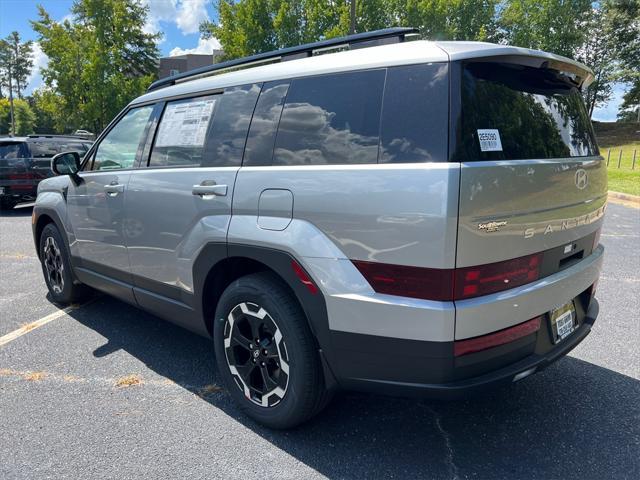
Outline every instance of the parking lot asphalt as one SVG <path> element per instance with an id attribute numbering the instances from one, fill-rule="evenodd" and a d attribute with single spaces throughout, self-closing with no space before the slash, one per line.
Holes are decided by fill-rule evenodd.
<path id="1" fill-rule="evenodd" d="M 0 337 L 22 327 L 23 335 L 0 347 L 0 479 L 29 478 L 326 478 L 518 478 L 607 479 L 640 478 L 640 210 L 610 203 L 601 240 L 606 248 L 606 259 L 598 289 L 600 316 L 588 338 L 565 358 L 540 373 L 518 383 L 469 399 L 451 403 L 345 393 L 338 396 L 322 415 L 290 432 L 269 431 L 242 416 L 219 386 L 210 342 L 105 295 L 31 330 L 30 323 L 60 311 L 48 298 L 31 237 L 29 208 L 21 208 L 0 217 Z"/>

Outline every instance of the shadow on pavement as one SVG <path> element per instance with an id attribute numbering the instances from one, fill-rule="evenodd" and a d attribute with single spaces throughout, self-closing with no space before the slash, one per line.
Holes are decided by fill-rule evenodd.
<path id="1" fill-rule="evenodd" d="M 27 204 L 25 205 L 19 205 L 10 210 L 6 210 L 0 209 L 0 217 L 31 217 L 33 209 L 33 204 Z"/>
<path id="2" fill-rule="evenodd" d="M 448 403 L 352 394 L 339 395 L 326 410 L 310 422 L 292 431 L 282 432 L 265 429 L 240 414 L 223 392 L 202 399 L 235 419 L 295 458 L 328 477 L 389 478 L 577 478 L 640 478 L 639 442 L 640 381 L 568 356 L 541 373 L 522 382 L 467 400 Z M 94 351 L 99 358 L 122 349 L 146 364 L 151 370 L 196 393 L 205 385 L 217 382 L 211 342 L 113 299 L 103 297 L 69 315 L 106 338 L 108 342 Z"/>

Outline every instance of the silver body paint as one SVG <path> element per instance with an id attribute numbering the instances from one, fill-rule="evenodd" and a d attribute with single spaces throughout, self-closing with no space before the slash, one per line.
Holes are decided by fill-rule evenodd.
<path id="1" fill-rule="evenodd" d="M 481 335 L 525 321 L 572 298 L 597 280 L 603 253 L 600 249 L 570 268 L 525 286 L 469 300 L 450 302 L 420 300 L 376 293 L 350 260 L 361 260 L 409 266 L 449 269 L 509 259 L 555 247 L 590 234 L 601 226 L 606 194 L 606 170 L 600 158 L 504 162 L 338 165 L 285 167 L 168 168 L 79 173 L 85 182 L 77 186 L 65 176 L 42 181 L 35 213 L 53 208 L 63 220 L 72 255 L 193 294 L 193 264 L 204 246 L 212 242 L 262 246 L 288 252 L 303 265 L 325 296 L 330 330 L 395 338 L 444 342 Z M 526 56 L 533 62 L 558 61 L 584 69 L 573 61 L 542 52 L 471 42 L 447 43 L 418 41 L 356 50 L 252 68 L 182 83 L 146 94 L 131 102 L 136 105 L 244 84 L 327 73 L 488 56 L 503 57 Z M 192 188 L 206 180 L 229 187 L 227 195 L 208 198 L 192 195 Z M 572 180 L 578 167 L 587 170 L 591 184 L 584 190 L 577 190 Z M 115 182 L 125 186 L 115 197 L 105 196 L 103 186 Z M 480 223 L 505 222 L 495 232 L 478 228 Z"/>

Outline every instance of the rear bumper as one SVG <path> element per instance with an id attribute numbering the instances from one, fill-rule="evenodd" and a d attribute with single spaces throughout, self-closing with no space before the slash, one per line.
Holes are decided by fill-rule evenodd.
<path id="1" fill-rule="evenodd" d="M 25 180 L 20 183 L 13 181 L 0 182 L 0 197 L 4 200 L 10 200 L 15 202 L 24 201 L 33 201 L 37 196 L 37 187 L 40 180 Z"/>
<path id="2" fill-rule="evenodd" d="M 512 383 L 540 371 L 572 350 L 589 334 L 599 312 L 598 301 L 592 297 L 588 303 L 588 309 L 582 316 L 579 328 L 558 345 L 552 345 L 545 320 L 539 331 L 525 338 L 486 351 L 457 358 L 453 356 L 453 342 L 418 342 L 423 346 L 411 345 L 410 341 L 389 339 L 381 340 L 391 351 L 379 351 L 378 355 L 372 354 L 368 347 L 369 355 L 358 354 L 356 338 L 349 339 L 350 348 L 346 351 L 344 339 L 337 339 L 337 351 L 352 357 L 340 359 L 353 365 L 359 376 L 349 375 L 349 371 L 341 371 L 338 381 L 343 388 L 392 395 L 452 399 L 463 397 L 496 386 Z M 484 371 L 494 361 L 496 368 L 476 376 L 467 376 L 475 365 L 482 365 Z M 393 380 L 394 370 L 396 378 L 401 377 L 418 380 L 422 378 L 434 378 L 434 382 L 408 381 Z M 362 343 L 371 339 L 361 338 Z M 454 380 L 462 375 L 466 378 Z M 402 352 L 392 351 L 400 348 Z M 369 368 L 362 368 L 368 364 Z"/>

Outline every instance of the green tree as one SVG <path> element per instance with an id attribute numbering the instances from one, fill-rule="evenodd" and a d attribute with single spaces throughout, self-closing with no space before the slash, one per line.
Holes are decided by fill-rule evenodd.
<path id="1" fill-rule="evenodd" d="M 36 122 L 36 116 L 27 102 L 22 99 L 14 99 L 14 104 L 15 134 L 18 135 L 26 135 L 34 133 Z M 10 111 L 11 107 L 8 99 L 2 98 L 4 99 L 0 99 L 0 134 L 7 134 L 11 132 L 11 113 Z"/>
<path id="2" fill-rule="evenodd" d="M 617 79 L 623 82 L 628 83 L 630 87 L 625 94 L 619 112 L 619 119 L 634 119 L 640 123 L 640 0 L 610 0 L 607 5 L 609 10 L 606 21 L 606 26 L 613 40 L 611 46 L 618 61 Z"/>
<path id="3" fill-rule="evenodd" d="M 201 24 L 200 29 L 205 38 L 213 36 L 219 40 L 225 53 L 224 59 L 230 59 L 301 44 L 346 34 L 349 27 L 349 0 L 242 0 L 235 2 L 231 0 L 220 0 L 217 5 L 218 13 L 218 23 L 206 21 Z M 384 3 L 378 0 L 373 3 Z"/>
<path id="4" fill-rule="evenodd" d="M 592 116 L 595 108 L 608 102 L 612 94 L 612 86 L 615 80 L 613 73 L 615 61 L 612 45 L 613 40 L 606 25 L 606 20 L 608 13 L 608 5 L 605 3 L 597 8 L 593 8 L 585 26 L 588 33 L 583 45 L 577 50 L 576 59 L 588 66 L 594 71 L 594 80 L 584 93 L 585 104 L 590 117 Z"/>
<path id="5" fill-rule="evenodd" d="M 502 7 L 499 15 L 498 24 L 501 40 L 507 44 L 523 47 L 543 50 L 573 58 L 583 44 L 588 32 L 585 26 L 589 19 L 592 9 L 592 0 L 507 0 Z"/>
<path id="6" fill-rule="evenodd" d="M 12 93 L 22 99 L 22 92 L 26 87 L 27 79 L 31 73 L 33 66 L 33 41 L 21 42 L 20 34 L 16 30 L 3 40 L 0 40 L 0 88 L 5 89 L 8 97 L 9 84 L 11 84 Z"/>
<path id="7" fill-rule="evenodd" d="M 487 40 L 495 38 L 495 20 L 497 0 L 394 0 L 394 12 L 400 20 L 399 24 L 418 27 L 424 38 L 435 40 Z"/>
<path id="8" fill-rule="evenodd" d="M 5 40 L 9 46 L 11 53 L 13 65 L 12 69 L 14 82 L 15 92 L 19 98 L 22 98 L 22 91 L 27 87 L 27 80 L 33 68 L 33 41 L 21 42 L 20 36 L 18 32 L 14 31 Z"/>
<path id="9" fill-rule="evenodd" d="M 205 37 L 217 37 L 225 51 L 225 60 L 348 34 L 350 30 L 350 16 L 351 0 L 221 0 L 217 3 L 218 22 L 203 22 L 199 28 Z M 417 26 L 425 38 L 433 39 L 468 40 L 485 40 L 494 38 L 496 29 L 495 16 L 498 0 L 357 0 L 356 4 L 355 31 L 362 32 L 396 26 Z"/>
<path id="10" fill-rule="evenodd" d="M 66 129 L 86 128 L 98 133 L 133 98 L 143 93 L 155 77 L 158 54 L 156 42 L 161 35 L 145 33 L 143 29 L 149 9 L 136 0 L 76 0 L 72 7 L 73 22 L 66 21 L 62 23 L 54 21 L 43 7 L 39 6 L 39 20 L 31 23 L 38 34 L 41 48 L 49 58 L 48 68 L 41 70 L 45 84 L 57 92 L 61 98 L 59 115 L 67 118 Z M 60 127 L 64 122 L 56 119 L 55 124 Z"/>
<path id="11" fill-rule="evenodd" d="M 73 125 L 68 123 L 68 118 L 59 113 L 64 110 L 64 99 L 50 88 L 43 87 L 34 91 L 32 95 L 27 99 L 36 117 L 37 127 L 37 133 L 46 133 L 61 134 L 73 130 Z"/>

